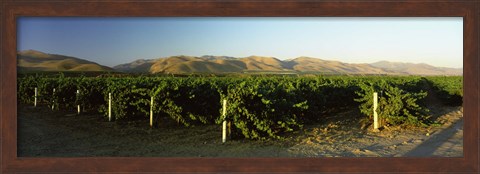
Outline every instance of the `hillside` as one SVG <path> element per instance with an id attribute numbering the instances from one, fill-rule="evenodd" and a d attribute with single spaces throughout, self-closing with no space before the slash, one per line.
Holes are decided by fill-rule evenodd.
<path id="1" fill-rule="evenodd" d="M 387 62 L 389 61 L 378 61 L 380 62 L 372 63 L 371 65 L 378 68 L 386 69 L 403 74 L 418 75 L 462 75 L 463 73 L 463 69 L 461 68 L 454 68 L 436 67 L 423 63 L 416 64 L 412 63 L 389 62 Z"/>
<path id="2" fill-rule="evenodd" d="M 105 66 L 100 65 L 94 62 L 89 61 L 74 57 L 67 56 L 54 54 L 50 54 L 34 50 L 27 50 L 25 51 L 21 51 L 17 53 L 17 63 L 19 72 L 44 71 L 115 71 L 112 68 Z"/>
<path id="3" fill-rule="evenodd" d="M 462 75 L 462 69 L 436 67 L 425 64 L 402 63 L 382 61 L 370 64 L 364 63 L 360 64 L 346 63 L 338 61 L 326 60 L 308 57 L 300 57 L 293 59 L 283 61 L 273 57 L 252 56 L 241 58 L 237 58 L 222 56 L 204 56 L 200 57 L 188 56 L 173 56 L 169 57 L 150 60 L 145 60 L 141 59 L 130 63 L 118 65 L 114 67 L 117 70 L 125 72 L 163 73 L 183 74 L 186 73 L 233 73 L 258 72 L 281 73 L 313 73 L 336 74 L 376 74 L 399 75 Z"/>
<path id="4" fill-rule="evenodd" d="M 204 56 L 200 57 L 184 56 L 173 56 L 170 57 L 147 61 L 143 60 L 138 60 L 130 63 L 118 65 L 114 67 L 117 70 L 127 72 L 164 73 L 172 73 L 176 74 L 201 72 L 199 73 L 222 73 L 245 72 L 298 72 L 336 73 L 349 74 L 362 74 L 385 73 L 390 73 L 387 71 L 373 67 L 367 64 L 350 64 L 333 61 L 327 61 L 319 59 L 302 57 L 286 61 L 282 61 L 276 58 L 272 57 L 251 56 L 242 58 L 236 58 L 221 56 Z"/>
<path id="5" fill-rule="evenodd" d="M 121 64 L 113 67 L 116 70 L 124 72 L 145 72 L 145 70 L 148 70 L 152 66 L 155 61 L 153 60 L 138 59 L 130 63 Z"/>
<path id="6" fill-rule="evenodd" d="M 286 62 L 290 68 L 296 71 L 305 72 L 318 72 L 336 74 L 395 74 L 395 72 L 390 71 L 386 69 L 378 68 L 372 66 L 368 64 L 353 64 L 345 63 L 337 61 L 329 61 L 315 58 L 305 57 L 300 57 Z"/>
<path id="7" fill-rule="evenodd" d="M 93 62 L 73 57 L 61 55 L 44 53 L 36 50 L 28 50 L 18 52 L 18 72 L 46 71 L 117 71 L 131 73 L 166 73 L 179 74 L 202 73 L 297 73 L 345 74 L 360 74 L 369 75 L 373 74 L 382 75 L 462 75 L 463 69 L 459 68 L 455 68 L 435 67 L 424 63 L 418 64 L 382 61 L 369 64 L 365 63 L 351 63 L 307 57 L 302 57 L 286 60 L 280 60 L 274 57 L 254 56 L 239 58 L 224 56 L 215 56 L 209 55 L 198 57 L 181 55 L 155 59 L 139 59 L 129 63 L 120 64 L 112 68 Z"/>
<path id="8" fill-rule="evenodd" d="M 239 59 L 235 58 L 220 56 L 204 56 L 200 57 L 182 56 L 174 56 L 166 58 L 156 60 L 148 71 L 148 72 L 153 73 L 193 73 L 197 72 L 208 73 L 230 73 L 234 72 L 255 71 L 285 71 L 282 67 L 282 63 L 280 60 L 273 58 L 258 57 L 254 56 Z"/>

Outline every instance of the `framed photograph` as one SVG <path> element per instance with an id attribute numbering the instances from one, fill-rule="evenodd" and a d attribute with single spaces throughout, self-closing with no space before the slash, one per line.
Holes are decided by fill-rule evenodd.
<path id="1" fill-rule="evenodd" d="M 135 1 L 1 1 L 1 64 L 1 169 L 3 173 L 32 172 L 208 172 L 216 173 L 261 172 L 315 172 L 430 172 L 479 173 L 478 87 L 479 63 L 479 1 L 423 1 L 386 2 L 328 1 Z"/>

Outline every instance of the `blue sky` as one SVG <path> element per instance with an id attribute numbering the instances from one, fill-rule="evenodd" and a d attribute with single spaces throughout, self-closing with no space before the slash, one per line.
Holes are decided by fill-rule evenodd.
<path id="1" fill-rule="evenodd" d="M 49 53 L 68 55 L 90 60 L 108 66 L 112 66 L 133 61 L 137 59 L 150 59 L 178 55 L 202 56 L 209 55 L 243 57 L 254 55 L 275 57 L 282 60 L 303 56 L 314 57 L 329 60 L 336 60 L 351 63 L 371 63 L 382 60 L 400 62 L 425 63 L 437 66 L 459 68 L 463 67 L 463 19 L 459 17 L 402 18 L 328 17 L 295 17 L 291 18 L 279 17 L 252 18 L 242 17 L 162 17 L 124 18 L 102 17 L 89 18 L 81 17 L 20 17 L 18 21 L 18 41 L 17 50 L 33 49 Z"/>

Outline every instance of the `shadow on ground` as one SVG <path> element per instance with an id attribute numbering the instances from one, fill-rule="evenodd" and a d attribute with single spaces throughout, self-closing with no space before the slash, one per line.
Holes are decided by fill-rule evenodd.
<path id="1" fill-rule="evenodd" d="M 455 145 L 459 145 L 463 146 L 462 139 L 454 139 L 454 136 L 458 133 L 463 133 L 463 118 L 461 118 L 445 129 L 432 135 L 431 137 L 410 151 L 404 154 L 403 156 L 412 157 L 416 157 L 439 156 L 447 156 L 447 154 L 441 154 L 435 153 L 445 142 L 450 144 L 447 146 L 443 145 L 444 149 L 445 147 L 449 148 L 441 152 L 447 152 L 453 149 Z"/>

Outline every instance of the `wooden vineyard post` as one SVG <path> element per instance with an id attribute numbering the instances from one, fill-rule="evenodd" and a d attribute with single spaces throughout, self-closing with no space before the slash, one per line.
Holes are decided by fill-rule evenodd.
<path id="1" fill-rule="evenodd" d="M 377 92 L 374 92 L 373 95 L 373 109 L 374 125 L 374 130 L 377 130 L 379 128 L 378 115 L 376 110 L 377 108 L 378 98 L 378 96 Z"/>
<path id="2" fill-rule="evenodd" d="M 77 107 L 77 114 L 79 115 L 81 111 L 80 109 L 80 105 L 78 102 Z M 78 98 L 80 94 L 80 92 L 78 89 L 76 92 L 77 102 L 78 100 Z"/>
<path id="3" fill-rule="evenodd" d="M 52 107 L 51 105 L 52 112 L 54 109 L 55 101 L 54 96 L 55 92 L 55 88 L 53 88 L 52 99 Z"/>
<path id="4" fill-rule="evenodd" d="M 150 105 L 150 127 L 153 127 L 153 106 L 154 102 L 153 104 L 154 100 L 154 98 L 152 95 Z"/>
<path id="5" fill-rule="evenodd" d="M 38 90 L 36 86 L 34 92 L 35 92 L 34 97 L 34 107 L 38 106 L 37 105 L 37 102 Z"/>
<path id="6" fill-rule="evenodd" d="M 223 100 L 223 117 L 224 121 L 223 119 L 222 135 L 222 143 L 225 143 L 226 141 L 227 126 L 226 115 L 226 108 L 227 100 Z"/>
<path id="7" fill-rule="evenodd" d="M 109 93 L 109 97 L 108 110 L 108 118 L 110 122 L 111 120 L 111 114 L 112 100 L 111 93 Z"/>

